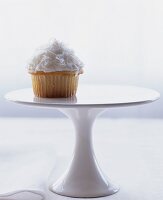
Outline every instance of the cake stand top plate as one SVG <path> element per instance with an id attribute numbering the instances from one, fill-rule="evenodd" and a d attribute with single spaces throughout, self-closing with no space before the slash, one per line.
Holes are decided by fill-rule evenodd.
<path id="1" fill-rule="evenodd" d="M 86 106 L 93 107 L 99 107 L 103 108 L 108 107 L 116 107 L 136 105 L 148 103 L 154 101 L 158 99 L 160 95 L 157 91 L 145 88 L 133 86 L 123 85 L 79 85 L 78 90 L 76 96 L 68 98 L 41 98 L 35 97 L 33 93 L 32 88 L 22 89 L 10 92 L 5 96 L 6 99 L 13 102 L 22 104 L 34 106 L 49 107 L 88 107 Z"/>

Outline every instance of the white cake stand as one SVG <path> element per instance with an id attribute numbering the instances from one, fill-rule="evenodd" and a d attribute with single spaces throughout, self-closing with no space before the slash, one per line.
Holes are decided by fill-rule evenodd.
<path id="1" fill-rule="evenodd" d="M 49 187 L 51 191 L 61 195 L 73 197 L 100 197 L 110 195 L 116 193 L 119 189 L 111 183 L 101 170 L 98 164 L 94 153 L 92 141 L 92 127 L 96 117 L 108 108 L 130 106 L 139 105 L 152 102 L 159 98 L 159 93 L 153 90 L 132 86 L 104 85 L 95 85 L 93 86 L 83 85 L 78 87 L 78 92 L 76 97 L 56 99 L 52 99 L 40 98 L 34 97 L 32 89 L 24 89 L 11 92 L 6 95 L 6 98 L 10 101 L 26 105 L 43 107 L 55 109 L 59 110 L 70 118 L 73 122 L 75 127 L 76 133 L 76 143 L 73 158 L 69 167 L 65 173 L 58 181 L 54 183 Z"/>

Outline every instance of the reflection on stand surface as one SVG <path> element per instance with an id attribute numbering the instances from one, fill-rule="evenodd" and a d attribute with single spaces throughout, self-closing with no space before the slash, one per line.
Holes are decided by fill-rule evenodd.
<path id="1" fill-rule="evenodd" d="M 77 103 L 77 97 L 75 96 L 70 97 L 66 98 L 46 98 L 36 97 L 36 95 L 33 99 L 34 102 L 42 104 L 73 104 Z"/>

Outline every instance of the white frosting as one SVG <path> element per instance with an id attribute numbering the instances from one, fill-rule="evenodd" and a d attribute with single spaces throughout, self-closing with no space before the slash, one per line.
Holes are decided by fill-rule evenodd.
<path id="1" fill-rule="evenodd" d="M 36 53 L 36 54 L 31 61 L 28 66 L 28 71 L 31 73 L 40 72 L 38 71 L 46 72 L 65 71 L 76 71 L 80 72 L 83 66 L 83 64 L 79 59 L 74 53 L 73 50 L 72 50 L 68 48 L 62 43 L 56 40 L 55 40 L 46 46 L 37 50 Z"/>

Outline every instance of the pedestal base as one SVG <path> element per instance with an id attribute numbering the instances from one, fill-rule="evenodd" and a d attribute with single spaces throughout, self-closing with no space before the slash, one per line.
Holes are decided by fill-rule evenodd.
<path id="1" fill-rule="evenodd" d="M 66 172 L 56 183 L 52 184 L 49 188 L 51 191 L 64 196 L 75 197 L 86 198 L 97 197 L 101 197 L 111 195 L 117 192 L 118 188 L 112 185 L 106 176 L 104 175 L 99 166 L 94 153 L 92 142 L 92 126 L 94 121 L 98 114 L 102 112 L 104 109 L 94 108 L 80 108 L 66 109 L 68 108 L 60 110 L 65 114 L 73 120 L 76 131 L 76 142 L 74 154 L 72 161 L 69 167 Z"/>
<path id="2" fill-rule="evenodd" d="M 65 183 L 66 177 L 65 177 L 61 180 L 57 181 L 57 183 L 53 184 L 49 189 L 53 192 L 60 195 L 69 197 L 82 198 L 88 198 L 103 197 L 111 195 L 117 192 L 118 192 L 119 188 L 114 186 L 108 182 L 108 181 L 101 185 L 100 184 L 101 180 L 96 186 L 93 184 L 92 183 L 90 187 L 88 186 L 87 188 L 87 184 L 79 185 L 74 183 L 74 185 L 72 184 L 68 185 L 70 184 L 66 182 L 66 185 Z M 78 182 L 81 182 L 79 179 Z"/>

